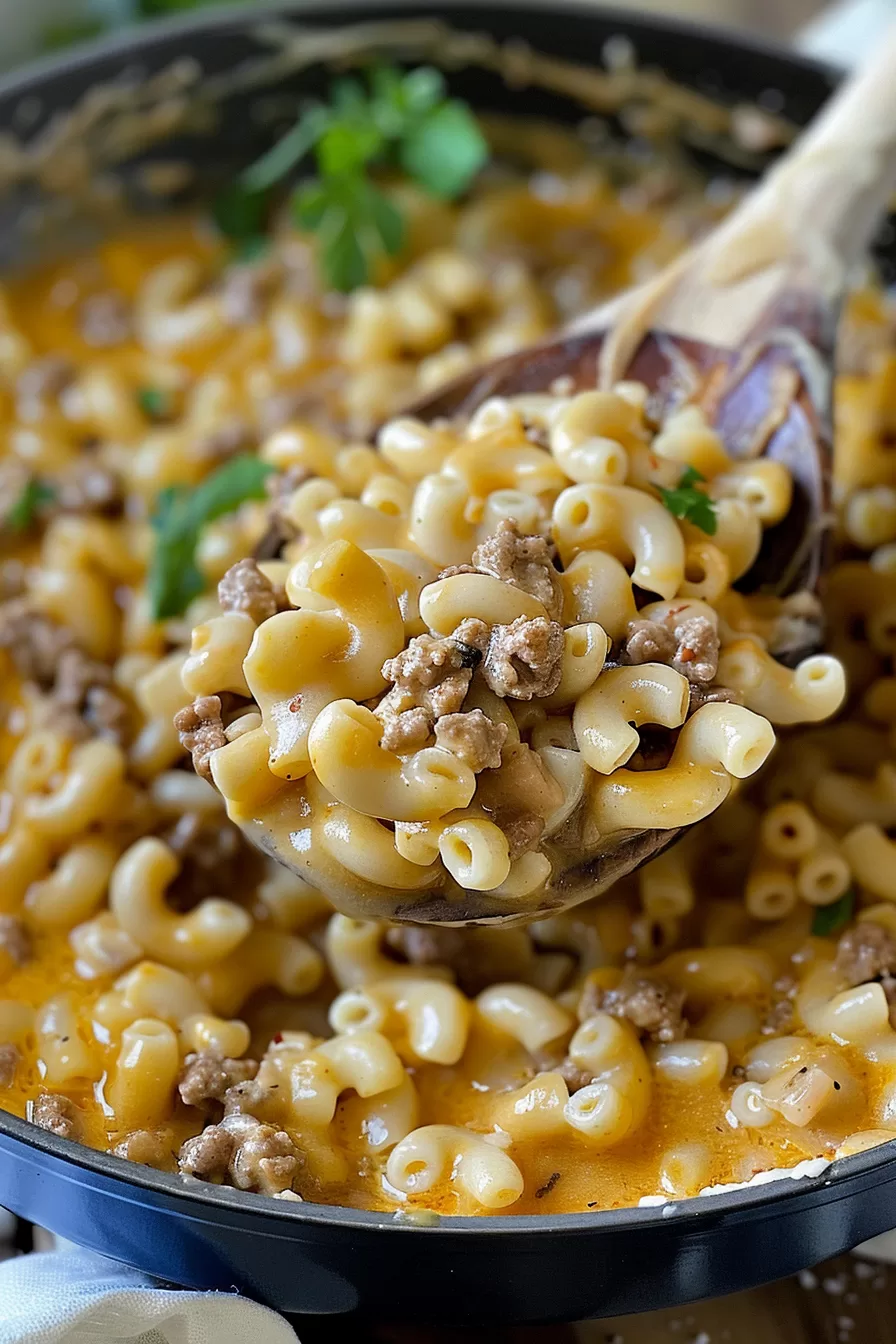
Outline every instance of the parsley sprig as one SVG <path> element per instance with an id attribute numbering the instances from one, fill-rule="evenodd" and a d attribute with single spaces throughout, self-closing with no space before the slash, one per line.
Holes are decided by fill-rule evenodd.
<path id="1" fill-rule="evenodd" d="M 244 501 L 265 498 L 265 481 L 274 469 L 270 465 L 251 455 L 241 455 L 231 460 L 193 489 L 183 486 L 169 486 L 159 494 L 151 522 L 156 537 L 147 580 L 152 618 L 158 622 L 181 615 L 192 600 L 205 589 L 205 580 L 197 565 L 195 555 L 202 529 L 207 524 L 236 510 Z"/>
<path id="2" fill-rule="evenodd" d="M 137 389 L 136 397 L 139 407 L 146 417 L 151 420 L 163 420 L 169 416 L 171 409 L 171 398 L 165 389 L 150 385 L 145 385 Z"/>
<path id="3" fill-rule="evenodd" d="M 811 934 L 818 936 L 827 936 L 840 931 L 850 920 L 854 911 L 855 899 L 855 889 L 849 888 L 839 899 L 827 906 L 818 907 L 814 914 L 811 927 Z"/>
<path id="4" fill-rule="evenodd" d="M 7 513 L 4 522 L 7 530 L 15 534 L 25 533 L 37 522 L 43 509 L 54 502 L 56 498 L 56 490 L 48 483 L 32 476 L 26 482 L 20 494 Z"/>
<path id="5" fill-rule="evenodd" d="M 676 488 L 670 489 L 659 487 L 662 504 L 677 518 L 687 520 L 709 535 L 714 535 L 717 530 L 717 520 L 715 504 L 705 491 L 697 488 L 697 483 L 706 480 L 695 467 L 688 466 L 683 471 Z"/>
<path id="6" fill-rule="evenodd" d="M 297 123 L 272 148 L 242 173 L 239 179 L 217 202 L 214 213 L 220 230 L 243 250 L 262 234 L 273 188 L 296 170 L 310 154 L 314 159 L 316 175 L 295 188 L 290 203 L 295 223 L 317 237 L 319 260 L 325 280 L 334 289 L 347 292 L 366 282 L 379 255 L 396 255 L 404 244 L 406 229 L 401 212 L 373 180 L 372 171 L 378 167 L 396 167 L 434 196 L 450 200 L 463 193 L 488 156 L 487 144 L 467 104 L 447 97 L 444 77 L 434 68 L 423 67 L 404 73 L 389 66 L 371 70 L 366 83 L 349 76 L 332 83 L 329 102 L 309 105 Z"/>

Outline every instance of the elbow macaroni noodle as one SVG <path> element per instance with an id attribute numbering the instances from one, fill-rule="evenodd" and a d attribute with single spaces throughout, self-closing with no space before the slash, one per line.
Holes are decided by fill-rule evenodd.
<path id="1" fill-rule="evenodd" d="M 258 1152 L 298 1157 L 278 1187 L 324 1203 L 469 1214 L 560 1212 L 689 1195 L 808 1157 L 838 1158 L 896 1138 L 896 1039 L 889 997 L 896 968 L 896 674 L 896 472 L 888 446 L 896 360 L 891 350 L 837 380 L 835 469 L 839 536 L 848 548 L 828 577 L 824 650 L 787 667 L 777 652 L 815 647 L 812 604 L 738 592 L 768 530 L 788 516 L 794 483 L 774 459 L 734 460 L 703 414 L 700 389 L 658 423 L 640 385 L 487 398 L 465 423 L 424 424 L 402 408 L 455 373 L 544 336 L 571 315 L 569 297 L 615 284 L 669 256 L 668 206 L 620 202 L 604 175 L 585 163 L 541 194 L 526 180 L 478 184 L 458 207 L 416 196 L 413 253 L 337 308 L 324 293 L 287 293 L 278 234 L 260 271 L 226 268 L 207 233 L 178 223 L 102 243 L 88 270 L 63 262 L 0 293 L 0 405 L 9 469 L 68 479 L 91 440 L 91 464 L 119 479 L 127 508 L 67 508 L 21 538 L 5 536 L 0 578 L 19 573 L 31 620 L 66 628 L 96 674 L 63 697 L 40 673 L 23 674 L 13 639 L 0 654 L 7 704 L 0 797 L 0 1106 L 88 1142 L 172 1170 L 223 1121 L 237 1146 L 231 1166 L 210 1177 L 262 1192 Z M 155 622 L 143 580 L 154 540 L 146 520 L 165 486 L 195 487 L 244 439 L 283 479 L 281 556 L 260 562 L 279 609 L 223 609 L 206 590 L 179 616 Z M 380 922 L 387 901 L 488 892 L 511 912 L 537 903 L 571 864 L 633 830 L 697 824 L 682 840 L 600 898 L 527 926 L 428 929 Z M 254 500 L 203 529 L 196 561 L 209 587 L 264 539 L 269 506 Z M 98 278 L 123 296 L 134 330 L 119 346 L 89 347 L 76 327 L 81 290 Z M 222 725 L 203 778 L 191 772 L 172 719 L 194 699 L 222 697 Z M 716 518 L 712 536 L 662 505 L 688 465 L 699 471 Z M 394 693 L 385 666 L 423 637 L 454 660 Z M 558 563 L 495 552 L 512 519 L 520 537 L 548 540 Z M 555 622 L 552 676 L 541 678 L 543 649 L 494 637 Z M 246 845 L 234 821 L 268 844 L 288 835 L 292 871 Z M 62 387 L 32 374 L 35 361 L 60 353 L 73 366 Z M 230 280 L 259 288 L 238 323 L 228 297 Z M 482 621 L 489 639 L 450 648 L 455 630 Z M 155 420 L 140 404 L 142 387 L 159 389 L 166 408 Z M 620 656 L 641 628 L 653 643 L 629 662 Z M 106 722 L 104 694 L 119 699 L 124 728 Z M 568 257 L 570 230 L 595 239 Z M 771 724 L 803 727 L 775 744 Z M 327 891 L 359 917 L 334 912 Z"/>

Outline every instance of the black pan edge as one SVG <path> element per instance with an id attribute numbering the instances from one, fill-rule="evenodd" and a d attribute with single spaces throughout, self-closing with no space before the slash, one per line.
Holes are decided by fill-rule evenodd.
<path id="1" fill-rule="evenodd" d="M 809 1192 L 845 1185 L 883 1167 L 892 1168 L 896 1180 L 896 1138 L 876 1148 L 837 1161 L 818 1175 L 782 1179 L 747 1188 L 672 1202 L 664 1206 L 632 1207 L 556 1215 L 441 1216 L 429 1226 L 386 1212 L 369 1212 L 351 1207 L 284 1201 L 155 1170 L 45 1131 L 16 1116 L 0 1111 L 0 1132 L 64 1164 L 96 1172 L 124 1186 L 165 1193 L 187 1203 L 222 1207 L 284 1221 L 364 1228 L 400 1233 L 451 1234 L 523 1233 L 557 1231 L 586 1233 L 630 1226 L 668 1225 L 671 1218 L 691 1221 L 705 1215 L 760 1210 L 771 1204 L 782 1205 Z M 117 1197 L 128 1199 L 124 1191 Z"/>

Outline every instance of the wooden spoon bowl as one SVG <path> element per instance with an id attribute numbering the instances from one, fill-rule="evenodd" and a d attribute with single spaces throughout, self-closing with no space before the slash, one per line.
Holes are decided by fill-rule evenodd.
<path id="1" fill-rule="evenodd" d="M 774 328 L 787 329 L 783 319 L 769 326 L 770 335 L 751 357 L 690 338 L 652 331 L 643 339 L 626 371 L 626 377 L 644 384 L 651 391 L 650 410 L 658 421 L 684 400 L 701 407 L 719 432 L 732 458 L 764 457 L 781 462 L 794 478 L 793 502 L 786 518 L 764 532 L 761 550 L 749 572 L 737 584 L 739 591 L 766 593 L 782 597 L 798 591 L 815 591 L 825 566 L 826 544 L 830 529 L 831 451 L 830 401 L 826 395 L 821 405 L 814 401 L 788 342 L 774 339 Z M 566 380 L 570 394 L 597 386 L 605 333 L 585 330 L 509 356 L 460 377 L 410 408 L 409 414 L 425 421 L 466 419 L 489 397 L 545 392 L 559 379 Z M 834 328 L 818 314 L 812 326 L 814 339 L 805 343 L 817 359 L 830 360 Z M 797 660 L 813 650 L 808 647 L 796 652 Z M 810 325 L 803 317 L 803 332 Z"/>

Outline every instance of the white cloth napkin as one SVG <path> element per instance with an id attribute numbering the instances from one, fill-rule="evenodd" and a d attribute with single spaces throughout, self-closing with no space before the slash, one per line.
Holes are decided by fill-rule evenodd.
<path id="1" fill-rule="evenodd" d="M 203 1293 L 163 1288 L 145 1274 L 88 1251 L 75 1249 L 31 1254 L 0 1264 L 0 1344 L 167 1344 L 298 1344 L 294 1331 L 279 1314 L 248 1299 L 229 1293 Z"/>

